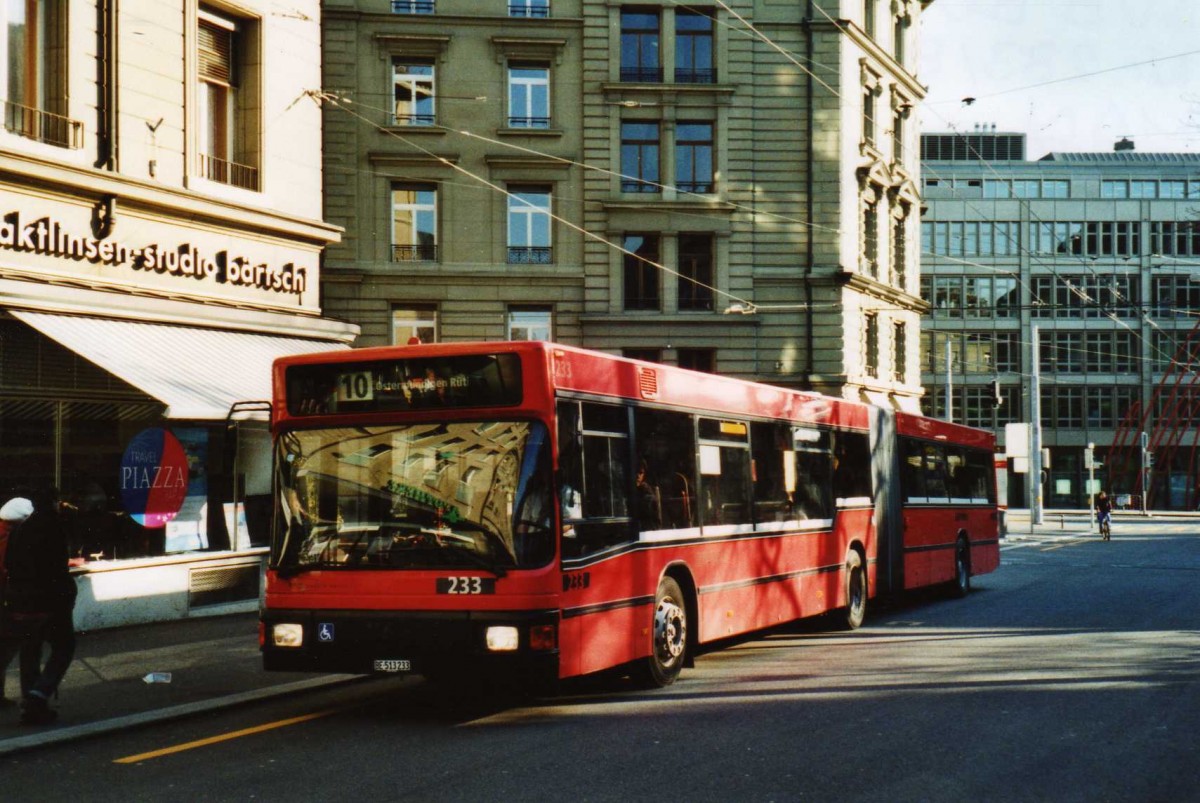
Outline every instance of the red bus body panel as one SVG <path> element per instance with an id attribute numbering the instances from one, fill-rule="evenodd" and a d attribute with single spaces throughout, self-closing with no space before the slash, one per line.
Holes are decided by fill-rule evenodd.
<path id="1" fill-rule="evenodd" d="M 649 657 L 654 590 L 669 570 L 687 579 L 696 610 L 691 632 L 699 642 L 708 642 L 846 606 L 846 558 L 853 544 L 865 554 L 869 595 L 877 590 L 877 513 L 872 505 L 838 510 L 831 527 L 785 533 L 753 533 L 680 544 L 638 542 L 616 555 L 565 567 L 560 556 L 543 569 L 512 571 L 497 580 L 495 595 L 457 596 L 436 593 L 435 581 L 447 571 L 313 571 L 286 578 L 268 570 L 264 605 L 267 610 L 440 611 L 553 611 L 558 618 L 558 676 L 577 676 Z M 860 403 L 636 361 L 562 345 L 534 342 L 495 342 L 377 348 L 285 358 L 275 362 L 272 429 L 276 435 L 290 427 L 329 427 L 403 421 L 527 418 L 541 420 L 555 433 L 555 401 L 559 394 L 651 404 L 713 416 L 726 415 L 778 420 L 862 433 L 870 432 L 874 408 Z M 505 408 L 460 408 L 399 414 L 389 412 L 291 417 L 287 410 L 285 372 L 289 365 L 364 362 L 408 356 L 433 357 L 483 353 L 518 353 L 522 360 L 522 402 Z M 904 510 L 904 588 L 952 580 L 953 562 L 945 563 L 943 553 L 960 529 L 970 534 L 972 573 L 991 572 L 999 563 L 995 504 L 969 508 Z M 992 449 L 991 433 L 895 412 L 897 434 Z M 460 570 L 453 574 L 479 574 L 479 570 Z"/>

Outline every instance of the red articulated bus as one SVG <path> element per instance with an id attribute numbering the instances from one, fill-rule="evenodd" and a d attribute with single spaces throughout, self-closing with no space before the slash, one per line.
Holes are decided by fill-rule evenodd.
<path id="1" fill-rule="evenodd" d="M 275 515 L 261 626 L 265 668 L 346 673 L 415 672 L 434 677 L 496 672 L 546 682 L 617 667 L 626 668 L 648 685 L 669 685 L 704 643 L 834 610 L 847 628 L 859 626 L 874 595 L 936 584 L 965 595 L 972 575 L 991 572 L 1000 562 L 992 434 L 858 403 L 542 342 L 493 342 L 389 347 L 281 358 L 274 365 Z"/>

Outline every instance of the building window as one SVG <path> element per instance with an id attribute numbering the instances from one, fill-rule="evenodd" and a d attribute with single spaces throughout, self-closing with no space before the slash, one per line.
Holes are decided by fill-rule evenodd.
<path id="1" fill-rule="evenodd" d="M 875 145 L 875 119 L 876 93 L 873 86 L 864 86 L 862 93 L 862 132 L 863 142 L 868 145 Z"/>
<path id="2" fill-rule="evenodd" d="M 906 116 L 906 112 L 905 108 L 898 108 L 893 112 L 892 129 L 892 141 L 893 161 L 897 163 L 903 162 L 904 154 L 905 124 Z"/>
<path id="3" fill-rule="evenodd" d="M 67 66 L 66 31 L 67 5 L 59 0 L 8 0 L 0 9 L 6 29 L 0 43 L 5 55 L 0 62 L 4 70 L 3 85 L 4 127 L 11 133 L 60 147 L 79 148 L 83 145 L 82 123 L 67 118 Z"/>
<path id="4" fill-rule="evenodd" d="M 875 278 L 879 278 L 879 201 L 874 199 L 864 200 L 862 218 L 862 256 L 861 273 Z"/>
<path id="5" fill-rule="evenodd" d="M 716 373 L 716 349 L 700 348 L 678 348 L 677 353 L 677 363 L 679 367 L 692 370 L 710 373 Z"/>
<path id="6" fill-rule="evenodd" d="M 893 30 L 893 54 L 897 63 L 904 67 L 906 57 L 906 43 L 909 20 L 908 15 L 898 15 L 894 17 Z"/>
<path id="7" fill-rule="evenodd" d="M 552 264 L 551 190 L 546 187 L 511 187 L 508 199 L 508 245 L 507 264 Z"/>
<path id="8" fill-rule="evenodd" d="M 1121 199 L 1129 197 L 1129 182 L 1122 180 L 1103 180 L 1101 183 L 1101 198 L 1110 198 Z"/>
<path id="9" fill-rule="evenodd" d="M 200 9 L 197 35 L 198 77 L 199 152 L 201 173 L 206 179 L 250 190 L 259 189 L 256 143 L 258 130 L 257 88 L 243 54 L 254 26 L 244 20 L 235 21 Z"/>
<path id="10" fill-rule="evenodd" d="M 711 14 L 698 10 L 679 8 L 675 14 L 676 53 L 675 82 L 680 83 L 703 84 L 712 84 L 716 82 L 716 70 L 714 66 L 714 21 Z"/>
<path id="11" fill-rule="evenodd" d="M 553 313 L 550 307 L 512 307 L 508 310 L 507 329 L 507 339 L 511 341 L 553 341 Z"/>
<path id="12" fill-rule="evenodd" d="M 662 354 L 661 349 L 647 348 L 626 348 L 622 350 L 622 357 L 649 362 L 662 363 Z"/>
<path id="13" fill-rule="evenodd" d="M 624 236 L 623 247 L 626 252 L 623 256 L 624 280 L 624 310 L 661 310 L 660 277 L 660 238 L 658 234 L 632 233 Z"/>
<path id="14" fill-rule="evenodd" d="M 865 317 L 864 342 L 864 373 L 871 378 L 879 378 L 879 322 L 878 315 L 874 313 L 867 313 Z"/>
<path id="15" fill-rule="evenodd" d="M 529 128 L 546 129 L 550 127 L 550 106 L 549 67 L 545 65 L 511 63 L 508 70 L 508 104 L 509 112 L 508 125 L 512 128 Z"/>
<path id="16" fill-rule="evenodd" d="M 907 235 L 908 225 L 908 211 L 902 211 L 900 215 L 893 218 L 891 243 L 892 247 L 892 269 L 894 273 L 896 286 L 903 290 L 908 288 L 908 239 Z"/>
<path id="17" fill-rule="evenodd" d="M 714 248 L 713 235 L 706 233 L 680 233 L 678 240 L 678 279 L 677 292 L 679 309 L 690 311 L 712 311 L 714 306 Z"/>
<path id="18" fill-rule="evenodd" d="M 435 11 L 435 0 L 392 0 L 391 5 L 392 14 L 433 14 Z"/>
<path id="19" fill-rule="evenodd" d="M 1130 189 L 1129 197 L 1139 199 L 1153 199 L 1158 197 L 1158 185 L 1157 181 L 1151 180 L 1134 180 L 1129 183 Z"/>
<path id="20" fill-rule="evenodd" d="M 1042 197 L 1060 199 L 1069 198 L 1069 180 L 1044 180 L 1042 184 Z"/>
<path id="21" fill-rule="evenodd" d="M 863 10 L 862 14 L 863 24 L 863 29 L 868 36 L 874 37 L 876 32 L 876 6 L 877 0 L 863 0 Z"/>
<path id="22" fill-rule="evenodd" d="M 420 261 L 432 261 L 437 259 L 437 189 L 435 185 L 417 184 L 395 184 L 392 189 L 392 260 L 397 262 Z"/>
<path id="23" fill-rule="evenodd" d="M 550 15 L 550 0 L 509 0 L 508 5 L 509 17 L 540 18 L 548 18 Z"/>
<path id="24" fill-rule="evenodd" d="M 393 307 L 392 312 L 392 345 L 405 345 L 417 343 L 438 343 L 438 311 L 435 305 L 415 305 L 404 307 Z"/>
<path id="25" fill-rule="evenodd" d="M 623 192 L 657 193 L 661 191 L 659 167 L 659 126 L 657 122 L 622 122 L 621 127 L 621 188 Z"/>
<path id="26" fill-rule="evenodd" d="M 394 124 L 399 125 L 432 125 L 435 121 L 435 66 L 429 62 L 416 62 L 396 57 L 393 62 L 394 108 Z"/>
<path id="27" fill-rule="evenodd" d="M 621 13 L 621 40 L 620 81 L 625 82 L 662 83 L 662 73 L 660 57 L 660 17 L 658 11 L 641 9 L 623 9 Z"/>
<path id="28" fill-rule="evenodd" d="M 893 332 L 893 374 L 895 383 L 905 384 L 907 376 L 906 366 L 907 338 L 907 328 L 904 322 L 895 322 Z"/>
<path id="29" fill-rule="evenodd" d="M 682 192 L 705 194 L 713 192 L 714 167 L 713 162 L 713 124 L 708 122 L 679 122 L 676 127 L 676 188 Z"/>
<path id="30" fill-rule="evenodd" d="M 1160 182 L 1160 192 L 1159 197 L 1166 199 L 1184 199 L 1186 196 L 1186 182 L 1182 180 L 1164 180 Z"/>

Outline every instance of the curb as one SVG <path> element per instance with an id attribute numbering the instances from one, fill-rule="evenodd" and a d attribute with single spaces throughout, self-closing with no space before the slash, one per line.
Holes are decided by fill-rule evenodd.
<path id="1" fill-rule="evenodd" d="M 0 740 L 0 757 L 21 751 L 74 741 L 116 731 L 190 716 L 201 713 L 233 707 L 248 703 L 365 679 L 359 675 L 335 675 L 322 677 L 246 692 L 135 714 L 55 729 L 40 731 L 24 736 Z"/>

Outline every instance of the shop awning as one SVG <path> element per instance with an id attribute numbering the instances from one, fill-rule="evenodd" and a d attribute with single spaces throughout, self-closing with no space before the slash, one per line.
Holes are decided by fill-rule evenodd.
<path id="1" fill-rule="evenodd" d="M 271 365 L 274 358 L 290 355 L 344 349 L 348 346 L 328 341 L 125 320 L 12 310 L 10 314 L 67 348 L 167 405 L 168 419 L 224 420 L 234 402 L 271 400 Z"/>

